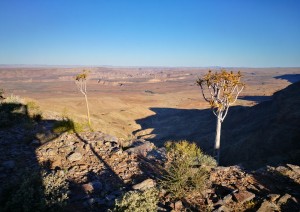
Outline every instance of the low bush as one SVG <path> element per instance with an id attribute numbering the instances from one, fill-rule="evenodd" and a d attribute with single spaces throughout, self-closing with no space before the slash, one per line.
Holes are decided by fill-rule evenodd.
<path id="1" fill-rule="evenodd" d="M 116 202 L 115 206 L 114 211 L 137 212 L 152 212 L 157 211 L 157 206 L 159 198 L 158 197 L 159 192 L 157 188 L 153 188 L 143 191 L 130 191 L 125 194 L 121 199 L 117 199 Z"/>
<path id="2" fill-rule="evenodd" d="M 216 166 L 216 161 L 211 157 L 205 154 L 199 149 L 195 143 L 190 143 L 186 141 L 182 141 L 178 142 L 166 142 L 167 156 L 167 161 L 165 167 L 165 174 L 160 181 L 160 185 L 173 195 L 174 199 L 183 198 L 187 193 L 191 194 L 195 192 L 201 193 L 201 191 L 205 186 L 207 181 L 210 168 Z"/>
<path id="3" fill-rule="evenodd" d="M 30 117 L 31 118 L 36 121 L 41 121 L 42 119 L 42 110 L 41 112 L 40 108 L 37 103 L 33 101 L 29 101 L 28 103 L 27 101 L 27 107 L 28 113 Z"/>
<path id="4" fill-rule="evenodd" d="M 59 172 L 50 172 L 52 173 L 42 172 L 42 173 L 43 184 L 45 200 L 47 207 L 52 207 L 56 208 L 57 207 L 61 208 L 66 205 L 66 200 L 67 202 L 68 197 L 67 193 L 69 188 L 69 184 L 67 181 L 66 175 L 61 171 L 57 171 Z"/>
<path id="5" fill-rule="evenodd" d="M 16 180 L 5 186 L 3 193 L 3 198 L 1 196 L 0 211 L 22 211 L 26 212 L 37 211 L 62 211 L 67 202 L 68 197 L 67 193 L 69 185 L 66 180 L 66 177 L 58 172 L 54 172 L 48 173 L 44 171 L 40 173 L 41 172 L 35 171 L 33 172 L 25 171 L 20 179 Z"/>
<path id="6" fill-rule="evenodd" d="M 71 119 L 69 118 L 65 118 L 67 119 L 64 119 L 55 123 L 53 127 L 54 134 L 55 133 L 62 133 L 66 132 L 71 133 L 78 133 L 83 131 L 84 125 L 80 123 L 75 122 Z"/>

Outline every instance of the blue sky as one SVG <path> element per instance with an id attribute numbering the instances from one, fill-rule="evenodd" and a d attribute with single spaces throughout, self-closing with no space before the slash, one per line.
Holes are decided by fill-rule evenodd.
<path id="1" fill-rule="evenodd" d="M 33 64 L 56 65 L 103 65 L 126 66 L 176 66 L 195 67 L 199 66 L 248 67 L 300 67 L 300 1 L 295 0 L 172 0 L 67 0 L 0 0 L 0 64 Z"/>

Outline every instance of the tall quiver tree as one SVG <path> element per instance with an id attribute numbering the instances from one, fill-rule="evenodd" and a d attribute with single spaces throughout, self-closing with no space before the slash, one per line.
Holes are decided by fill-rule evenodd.
<path id="1" fill-rule="evenodd" d="M 89 108 L 87 96 L 87 78 L 89 73 L 90 72 L 84 69 L 84 70 L 75 77 L 75 82 L 79 91 L 84 95 L 86 103 L 87 110 L 87 114 L 88 122 L 89 127 L 91 127 L 91 123 L 90 118 Z"/>
<path id="2" fill-rule="evenodd" d="M 230 72 L 225 71 L 227 70 L 223 70 L 213 73 L 210 69 L 209 72 L 202 77 L 197 80 L 197 85 L 200 86 L 203 97 L 209 103 L 214 114 L 217 117 L 216 132 L 214 148 L 214 156 L 218 163 L 220 162 L 220 143 L 221 129 L 221 125 L 225 118 L 228 112 L 229 107 L 234 103 L 235 103 L 239 95 L 243 89 L 245 85 L 240 81 L 242 76 L 240 72 L 236 73 Z"/>

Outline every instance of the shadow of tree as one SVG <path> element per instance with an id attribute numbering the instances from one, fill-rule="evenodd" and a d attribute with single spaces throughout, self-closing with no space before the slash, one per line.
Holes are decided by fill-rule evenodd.
<path id="1" fill-rule="evenodd" d="M 255 169 L 267 164 L 274 165 L 281 163 L 285 163 L 300 164 L 300 143 L 298 142 L 300 138 L 300 115 L 299 110 L 300 100 L 300 83 L 294 83 L 285 89 L 276 93 L 272 96 L 272 100 L 263 102 L 252 107 L 234 106 L 229 109 L 228 115 L 222 124 L 221 141 L 221 165 L 234 165 L 242 163 L 244 167 Z M 136 123 L 140 125 L 141 129 L 132 133 L 139 138 L 145 138 L 153 142 L 159 146 L 163 145 L 166 140 L 186 140 L 196 142 L 206 153 L 211 154 L 214 140 L 216 118 L 209 109 L 200 110 L 194 109 L 158 108 L 150 108 L 155 114 L 151 116 L 137 120 Z"/>
<path id="2" fill-rule="evenodd" d="M 207 150 L 213 147 L 213 143 L 209 142 L 214 136 L 215 117 L 209 109 L 204 110 L 194 109 L 187 109 L 165 108 L 149 108 L 156 114 L 142 119 L 136 120 L 136 123 L 140 125 L 142 129 L 132 132 L 138 138 L 145 138 L 150 141 L 155 143 L 158 146 L 162 146 L 166 141 L 171 140 L 177 141 L 178 140 L 185 140 L 194 141 L 201 144 L 202 149 Z"/>
<path id="3" fill-rule="evenodd" d="M 257 102 L 258 103 L 271 100 L 273 98 L 270 96 L 242 96 L 237 99 L 239 99 L 244 100 Z"/>

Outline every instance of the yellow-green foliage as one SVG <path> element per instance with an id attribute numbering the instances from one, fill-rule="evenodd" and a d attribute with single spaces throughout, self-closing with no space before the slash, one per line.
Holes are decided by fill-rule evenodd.
<path id="1" fill-rule="evenodd" d="M 152 188 L 144 191 L 130 191 L 125 194 L 121 199 L 116 200 L 114 211 L 136 212 L 153 212 L 157 211 L 158 197 L 159 192 L 156 188 Z"/>
<path id="2" fill-rule="evenodd" d="M 40 108 L 37 103 L 33 101 L 29 101 L 28 103 L 27 101 L 27 108 L 29 116 L 33 119 L 37 121 L 40 121 L 42 118 L 42 113 L 40 109 Z"/>
<path id="3" fill-rule="evenodd" d="M 56 133 L 62 133 L 66 132 L 71 133 L 78 133 L 83 131 L 84 127 L 84 125 L 80 123 L 76 122 L 69 118 L 65 119 L 64 119 L 55 123 L 53 127 L 53 132 Z"/>
<path id="4" fill-rule="evenodd" d="M 242 76 L 240 72 L 237 73 L 229 72 L 224 69 L 219 72 L 213 73 L 210 69 L 207 74 L 197 80 L 196 82 L 200 87 L 203 91 L 206 86 L 209 90 L 210 97 L 205 97 L 203 92 L 204 99 L 210 103 L 211 108 L 221 111 L 225 110 L 228 106 L 235 102 L 237 96 L 241 91 L 244 88 L 245 84 L 239 81 Z"/>
<path id="5" fill-rule="evenodd" d="M 76 81 L 81 81 L 79 80 L 83 81 L 86 80 L 90 72 L 90 71 L 84 69 L 82 72 L 82 73 L 77 74 L 75 78 Z"/>
<path id="6" fill-rule="evenodd" d="M 216 166 L 216 162 L 213 158 L 202 153 L 195 143 L 190 143 L 186 141 L 182 141 L 178 142 L 166 142 L 167 156 L 167 160 L 165 168 L 166 173 L 163 177 L 160 182 L 161 186 L 171 193 L 176 198 L 180 198 L 184 197 L 188 193 L 197 192 L 201 192 L 205 185 L 207 180 L 209 171 L 209 167 L 213 167 Z"/>
<path id="7" fill-rule="evenodd" d="M 175 142 L 168 141 L 165 145 L 166 146 L 167 154 L 168 161 L 172 163 L 173 162 L 179 160 L 183 160 L 187 159 L 192 161 L 193 164 L 210 167 L 215 167 L 217 164 L 215 160 L 210 156 L 204 154 L 198 146 L 194 143 L 189 142 L 185 140 L 181 141 Z"/>

